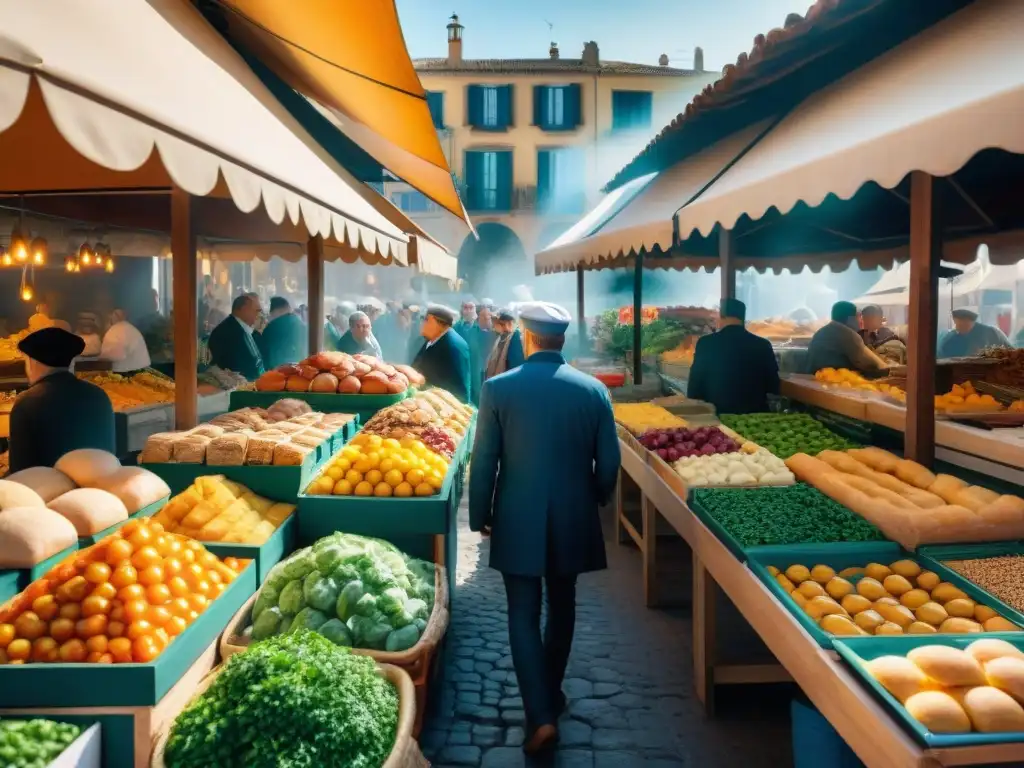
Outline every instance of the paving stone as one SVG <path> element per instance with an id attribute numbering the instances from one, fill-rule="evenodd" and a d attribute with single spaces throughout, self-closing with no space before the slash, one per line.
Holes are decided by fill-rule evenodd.
<path id="1" fill-rule="evenodd" d="M 483 686 L 479 683 L 475 682 L 468 683 L 464 682 L 455 683 L 455 687 L 458 692 L 470 692 L 479 693 L 483 690 Z"/>
<path id="2" fill-rule="evenodd" d="M 496 665 L 498 669 L 510 670 L 514 668 L 513 660 L 511 656 L 505 656 L 498 661 Z"/>
<path id="3" fill-rule="evenodd" d="M 512 697 L 503 699 L 499 702 L 499 706 L 503 709 L 523 709 L 523 703 L 521 697 Z"/>
<path id="4" fill-rule="evenodd" d="M 507 728 L 505 736 L 505 746 L 512 746 L 517 747 L 522 745 L 525 740 L 525 733 L 523 728 L 516 726 Z"/>
<path id="5" fill-rule="evenodd" d="M 483 646 L 485 641 L 482 638 L 469 636 L 471 637 L 466 637 L 459 640 L 459 644 L 462 646 L 471 647 L 479 647 Z"/>
<path id="6" fill-rule="evenodd" d="M 472 735 L 470 731 L 466 730 L 467 731 L 454 731 L 448 734 L 446 744 L 450 746 L 464 746 L 472 744 Z"/>
<path id="7" fill-rule="evenodd" d="M 484 647 L 489 651 L 498 653 L 500 655 L 504 652 L 508 652 L 508 642 L 487 642 Z"/>
<path id="8" fill-rule="evenodd" d="M 563 686 L 563 691 L 568 699 L 577 699 L 590 698 L 593 694 L 593 684 L 588 680 L 577 678 L 571 678 L 564 681 Z"/>
<path id="9" fill-rule="evenodd" d="M 481 683 L 481 676 L 474 672 L 454 672 L 449 675 L 449 679 L 453 682 L 460 682 Z"/>
<path id="10" fill-rule="evenodd" d="M 484 754 L 482 759 L 481 768 L 525 768 L 527 765 L 527 759 L 521 748 L 515 747 L 501 747 L 487 750 Z"/>
<path id="11" fill-rule="evenodd" d="M 507 724 L 514 725 L 524 725 L 526 721 L 524 710 L 503 710 L 501 713 L 501 720 Z"/>
<path id="12" fill-rule="evenodd" d="M 464 658 L 470 658 L 475 657 L 476 651 L 473 647 L 463 646 L 454 649 L 453 654 L 455 657 Z"/>
<path id="13" fill-rule="evenodd" d="M 456 707 L 456 714 L 461 716 L 472 722 L 493 723 L 499 721 L 499 713 L 497 708 L 471 704 L 459 703 Z"/>
<path id="14" fill-rule="evenodd" d="M 486 677 L 491 680 L 502 683 L 506 682 L 508 678 L 508 674 L 505 670 L 497 669 L 499 670 L 494 670 L 487 673 Z"/>
<path id="15" fill-rule="evenodd" d="M 460 746 L 448 746 L 441 752 L 439 760 L 454 765 L 466 765 L 475 766 L 479 764 L 481 755 L 481 751 L 479 747 L 473 746 Z"/>
<path id="16" fill-rule="evenodd" d="M 594 754 L 595 763 L 593 768 L 638 768 L 643 765 L 646 768 L 649 764 L 640 753 L 616 750 L 603 751 L 597 750 Z"/>
<path id="17" fill-rule="evenodd" d="M 560 750 L 554 754 L 553 765 L 557 768 L 594 768 L 594 752 L 581 750 Z"/>
<path id="18" fill-rule="evenodd" d="M 620 681 L 621 677 L 620 673 L 606 667 L 593 667 L 587 676 L 594 682 L 603 682 L 616 683 Z"/>
<path id="19" fill-rule="evenodd" d="M 500 706 L 500 698 L 495 694 L 493 695 L 483 695 L 481 703 L 487 706 L 498 707 Z"/>
<path id="20" fill-rule="evenodd" d="M 460 691 L 456 698 L 457 702 L 467 704 L 472 704 L 477 705 L 481 703 L 481 696 L 478 692 L 464 691 Z"/>
<path id="21" fill-rule="evenodd" d="M 478 661 L 494 663 L 498 662 L 503 657 L 499 652 L 486 650 L 484 651 L 480 651 L 475 654 L 475 659 Z"/>
<path id="22" fill-rule="evenodd" d="M 646 708 L 650 706 L 650 699 L 632 694 L 623 693 L 615 695 L 608 699 L 609 703 L 619 707 L 633 709 L 642 708 Z"/>
<path id="23" fill-rule="evenodd" d="M 483 690 L 501 692 L 508 689 L 501 682 L 489 679 L 485 679 L 483 682 Z"/>
<path id="24" fill-rule="evenodd" d="M 478 673 L 482 675 L 486 675 L 494 669 L 494 665 L 490 663 L 481 661 L 475 661 L 474 664 L 474 670 Z"/>
<path id="25" fill-rule="evenodd" d="M 592 733 L 592 728 L 588 725 L 582 722 L 570 719 L 559 724 L 559 743 L 560 747 L 588 747 L 591 745 Z"/>
<path id="26" fill-rule="evenodd" d="M 475 659 L 471 658 L 468 659 L 462 658 L 456 660 L 454 664 L 455 668 L 461 672 L 474 672 Z"/>
<path id="27" fill-rule="evenodd" d="M 484 748 L 497 746 L 502 743 L 503 737 L 503 729 L 497 726 L 475 725 L 472 731 L 472 742 L 477 746 Z"/>
<path id="28" fill-rule="evenodd" d="M 610 698 L 622 692 L 622 686 L 615 683 L 607 683 L 601 682 L 593 685 L 592 697 L 597 698 Z"/>

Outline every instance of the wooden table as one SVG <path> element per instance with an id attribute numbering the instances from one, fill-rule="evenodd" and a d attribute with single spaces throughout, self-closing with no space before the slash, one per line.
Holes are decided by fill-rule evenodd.
<path id="1" fill-rule="evenodd" d="M 661 516 L 692 547 L 694 576 L 693 589 L 694 660 L 696 692 L 709 714 L 713 715 L 715 685 L 794 680 L 868 768 L 928 768 L 1019 763 L 1024 753 L 1024 745 L 1015 744 L 930 750 L 921 746 L 898 724 L 834 652 L 823 650 L 751 571 L 694 515 L 669 478 L 662 477 L 626 439 L 619 439 L 622 450 L 621 474 L 628 475 L 640 488 L 642 499 L 642 530 L 638 530 L 624 519 L 620 491 L 617 512 L 617 529 L 625 531 L 639 545 L 643 559 L 645 599 L 649 605 L 656 603 L 656 525 Z M 777 659 L 777 664 L 721 664 L 717 658 L 716 627 L 716 584 L 735 605 Z"/>

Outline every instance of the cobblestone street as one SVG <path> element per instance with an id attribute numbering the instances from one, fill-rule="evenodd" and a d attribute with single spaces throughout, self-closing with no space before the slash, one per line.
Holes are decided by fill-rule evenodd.
<path id="1" fill-rule="evenodd" d="M 522 753 L 524 714 L 508 647 L 504 590 L 500 575 L 486 567 L 488 543 L 467 530 L 465 507 L 460 511 L 460 555 L 443 688 L 435 700 L 421 739 L 426 756 L 436 766 L 482 766 L 489 768 L 541 765 L 587 768 L 698 766 L 705 768 L 779 768 L 792 764 L 789 741 L 789 690 L 776 688 L 767 691 L 748 687 L 721 692 L 718 718 L 708 721 L 693 691 L 690 610 L 649 610 L 643 605 L 639 555 L 634 547 L 608 544 L 609 570 L 580 578 L 576 635 L 565 687 L 571 705 L 559 723 L 560 747 L 551 757 L 530 761 Z"/>

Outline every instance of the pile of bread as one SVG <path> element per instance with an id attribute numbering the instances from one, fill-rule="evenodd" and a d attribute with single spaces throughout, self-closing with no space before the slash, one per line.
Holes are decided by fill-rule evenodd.
<path id="1" fill-rule="evenodd" d="M 813 457 L 803 454 L 793 455 L 786 463 L 799 480 L 808 483 L 877 526 L 887 537 L 909 549 L 925 544 L 998 541 L 1024 538 L 1024 499 L 1013 495 L 1002 495 L 978 486 L 973 486 L 951 475 L 933 473 L 924 466 L 876 447 L 845 451 L 824 451 Z"/>
<path id="2" fill-rule="evenodd" d="M 427 428 L 437 429 L 448 432 L 456 444 L 466 435 L 473 413 L 473 408 L 460 402 L 450 393 L 443 389 L 432 388 L 379 411 L 364 425 L 362 432 L 381 435 L 382 437 L 400 439 L 407 434 L 422 436 Z"/>
<path id="3" fill-rule="evenodd" d="M 158 433 L 149 437 L 139 457 L 139 463 L 182 463 L 224 466 L 257 465 L 298 466 L 325 441 L 355 417 L 351 414 L 325 414 L 312 411 L 306 403 L 293 399 L 282 399 L 268 408 L 246 408 L 226 413 L 187 431 Z"/>
<path id="4" fill-rule="evenodd" d="M 373 356 L 364 354 L 350 355 L 340 352 L 321 352 L 306 359 L 299 363 L 282 365 L 262 375 L 256 382 L 256 389 L 260 391 L 278 392 L 282 391 L 330 394 L 400 394 L 407 391 L 410 386 L 419 387 L 425 384 L 424 376 L 409 366 L 389 364 Z"/>
<path id="5" fill-rule="evenodd" d="M 57 462 L 54 468 L 37 467 L 19 471 L 0 481 L 0 568 L 17 569 L 30 568 L 55 554 L 76 544 L 80 537 L 91 536 L 128 519 L 130 515 L 169 496 L 171 490 L 161 478 L 141 467 L 123 467 L 113 454 L 93 449 L 82 449 L 68 453 Z"/>

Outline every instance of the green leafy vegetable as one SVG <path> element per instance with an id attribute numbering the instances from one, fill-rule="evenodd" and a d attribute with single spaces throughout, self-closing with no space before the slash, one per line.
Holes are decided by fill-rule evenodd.
<path id="1" fill-rule="evenodd" d="M 10 720 L 0 720 L 0 764 L 6 768 L 44 768 L 56 759 L 82 733 L 80 726 L 43 719 L 19 720 Z"/>
<path id="2" fill-rule="evenodd" d="M 377 673 L 375 663 L 367 657 L 355 656 L 320 635 L 305 630 L 255 643 L 245 652 L 232 656 L 210 687 L 179 715 L 171 730 L 164 757 L 168 768 L 192 768 L 196 766 L 217 766 L 221 768 L 313 768 L 317 766 L 352 768 L 380 768 L 394 747 L 398 716 L 398 695 L 391 683 Z"/>
<path id="3" fill-rule="evenodd" d="M 846 450 L 861 446 L 833 432 L 817 420 L 806 414 L 755 413 L 743 415 L 723 415 L 719 417 L 723 424 L 784 460 L 797 453 L 816 454 L 824 450 Z"/>

